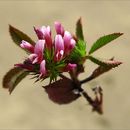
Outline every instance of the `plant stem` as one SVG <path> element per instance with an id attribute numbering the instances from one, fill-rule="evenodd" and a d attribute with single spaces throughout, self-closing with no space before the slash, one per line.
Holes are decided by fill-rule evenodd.
<path id="1" fill-rule="evenodd" d="M 94 79 L 96 77 L 90 76 L 86 78 L 85 79 L 80 81 L 81 84 L 86 83 Z"/>

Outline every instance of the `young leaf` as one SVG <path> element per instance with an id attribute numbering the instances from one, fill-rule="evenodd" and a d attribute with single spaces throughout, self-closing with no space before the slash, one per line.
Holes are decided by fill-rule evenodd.
<path id="1" fill-rule="evenodd" d="M 84 40 L 83 31 L 82 27 L 82 23 L 81 18 L 77 21 L 76 26 L 76 36 L 79 38 L 77 39 Z"/>
<path id="2" fill-rule="evenodd" d="M 21 31 L 17 29 L 11 25 L 9 25 L 9 30 L 11 37 L 15 44 L 19 46 L 20 48 L 20 44 L 22 40 L 24 40 L 28 42 L 33 45 L 36 43 L 31 39 L 31 38 Z"/>
<path id="3" fill-rule="evenodd" d="M 14 89 L 22 79 L 26 77 L 29 73 L 30 72 L 26 72 L 24 69 L 20 68 L 16 67 L 18 68 L 14 68 L 8 71 L 4 77 L 3 80 L 3 88 L 7 88 L 8 89 L 10 94 L 11 94 Z"/>
<path id="4" fill-rule="evenodd" d="M 122 64 L 122 62 L 116 61 L 112 58 L 111 59 L 107 61 L 110 65 L 108 66 L 104 66 L 100 65 L 94 70 L 90 76 L 80 82 L 82 84 L 90 81 L 105 73 L 106 72 L 107 72 L 114 68 L 120 66 L 118 65 Z"/>
<path id="5" fill-rule="evenodd" d="M 96 41 L 92 46 L 89 52 L 89 54 L 91 54 L 100 48 L 104 46 L 110 42 L 114 40 L 120 36 L 124 34 L 122 33 L 114 33 L 112 34 L 111 34 L 103 36 Z"/>
<path id="6" fill-rule="evenodd" d="M 101 66 L 108 67 L 116 67 L 114 66 L 118 65 L 123 63 L 119 61 L 109 60 L 102 60 L 98 58 L 96 58 L 92 56 L 88 56 L 88 59 L 92 61 L 94 63 Z"/>

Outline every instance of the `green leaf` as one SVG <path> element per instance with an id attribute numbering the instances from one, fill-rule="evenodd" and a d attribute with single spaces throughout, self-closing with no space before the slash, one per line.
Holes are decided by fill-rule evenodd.
<path id="1" fill-rule="evenodd" d="M 78 20 L 76 24 L 76 36 L 79 38 L 77 39 L 84 40 L 83 31 L 82 27 L 82 23 L 81 18 L 79 19 Z"/>
<path id="2" fill-rule="evenodd" d="M 112 34 L 111 34 L 103 36 L 96 41 L 92 46 L 89 52 L 89 54 L 91 54 L 100 48 L 104 46 L 110 42 L 114 40 L 120 36 L 124 34 L 122 33 L 114 33 Z"/>
<path id="3" fill-rule="evenodd" d="M 94 63 L 101 66 L 108 67 L 116 67 L 118 65 L 122 64 L 122 62 L 113 60 L 102 60 L 98 58 L 96 58 L 92 56 L 88 56 L 88 59 L 92 61 Z"/>
<path id="4" fill-rule="evenodd" d="M 33 45 L 36 43 L 31 39 L 31 38 L 21 31 L 17 29 L 11 25 L 9 25 L 9 29 L 10 35 L 15 44 L 19 46 L 20 48 L 20 44 L 22 40 L 24 40 L 28 42 Z"/>
<path id="5" fill-rule="evenodd" d="M 20 68 L 16 67 L 18 68 L 14 68 L 8 71 L 4 77 L 3 80 L 3 88 L 7 88 L 9 90 L 10 94 L 11 94 L 14 89 L 22 79 L 23 79 L 30 73 L 24 70 L 25 69 Z"/>

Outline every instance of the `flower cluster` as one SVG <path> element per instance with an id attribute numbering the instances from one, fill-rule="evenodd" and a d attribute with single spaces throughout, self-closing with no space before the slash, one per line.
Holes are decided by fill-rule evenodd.
<path id="1" fill-rule="evenodd" d="M 50 26 L 44 27 L 46 26 L 43 26 L 39 28 L 34 27 L 34 29 L 37 35 L 38 39 L 38 41 L 33 45 L 30 43 L 24 40 L 22 40 L 20 45 L 21 47 L 21 48 L 25 49 L 30 53 L 28 57 L 24 62 L 25 63 L 15 64 L 15 66 L 20 67 L 21 67 L 35 73 L 39 74 L 39 78 L 42 78 L 50 76 L 52 81 L 53 80 L 56 79 L 56 78 L 59 73 L 73 70 L 77 66 L 75 63 L 71 63 L 70 59 L 69 61 L 69 56 L 71 53 L 76 44 L 76 40 L 73 37 L 70 32 L 64 30 L 63 26 L 59 22 L 55 22 L 55 25 L 56 35 L 53 40 L 51 32 Z"/>

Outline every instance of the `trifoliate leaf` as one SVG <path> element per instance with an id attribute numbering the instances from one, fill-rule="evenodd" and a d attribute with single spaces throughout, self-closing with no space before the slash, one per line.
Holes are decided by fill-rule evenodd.
<path id="1" fill-rule="evenodd" d="M 124 34 L 122 33 L 114 33 L 112 34 L 111 34 L 103 36 L 96 41 L 92 46 L 89 52 L 89 54 L 91 54 L 100 48 L 104 46 L 110 42 L 114 40 L 120 36 Z"/>
<path id="2" fill-rule="evenodd" d="M 24 79 L 29 73 L 30 72 L 26 72 L 24 69 L 20 68 L 16 67 L 18 68 L 14 68 L 8 71 L 4 77 L 3 80 L 3 88 L 7 88 L 9 90 L 10 94 L 11 94 L 14 89 L 22 79 Z"/>

